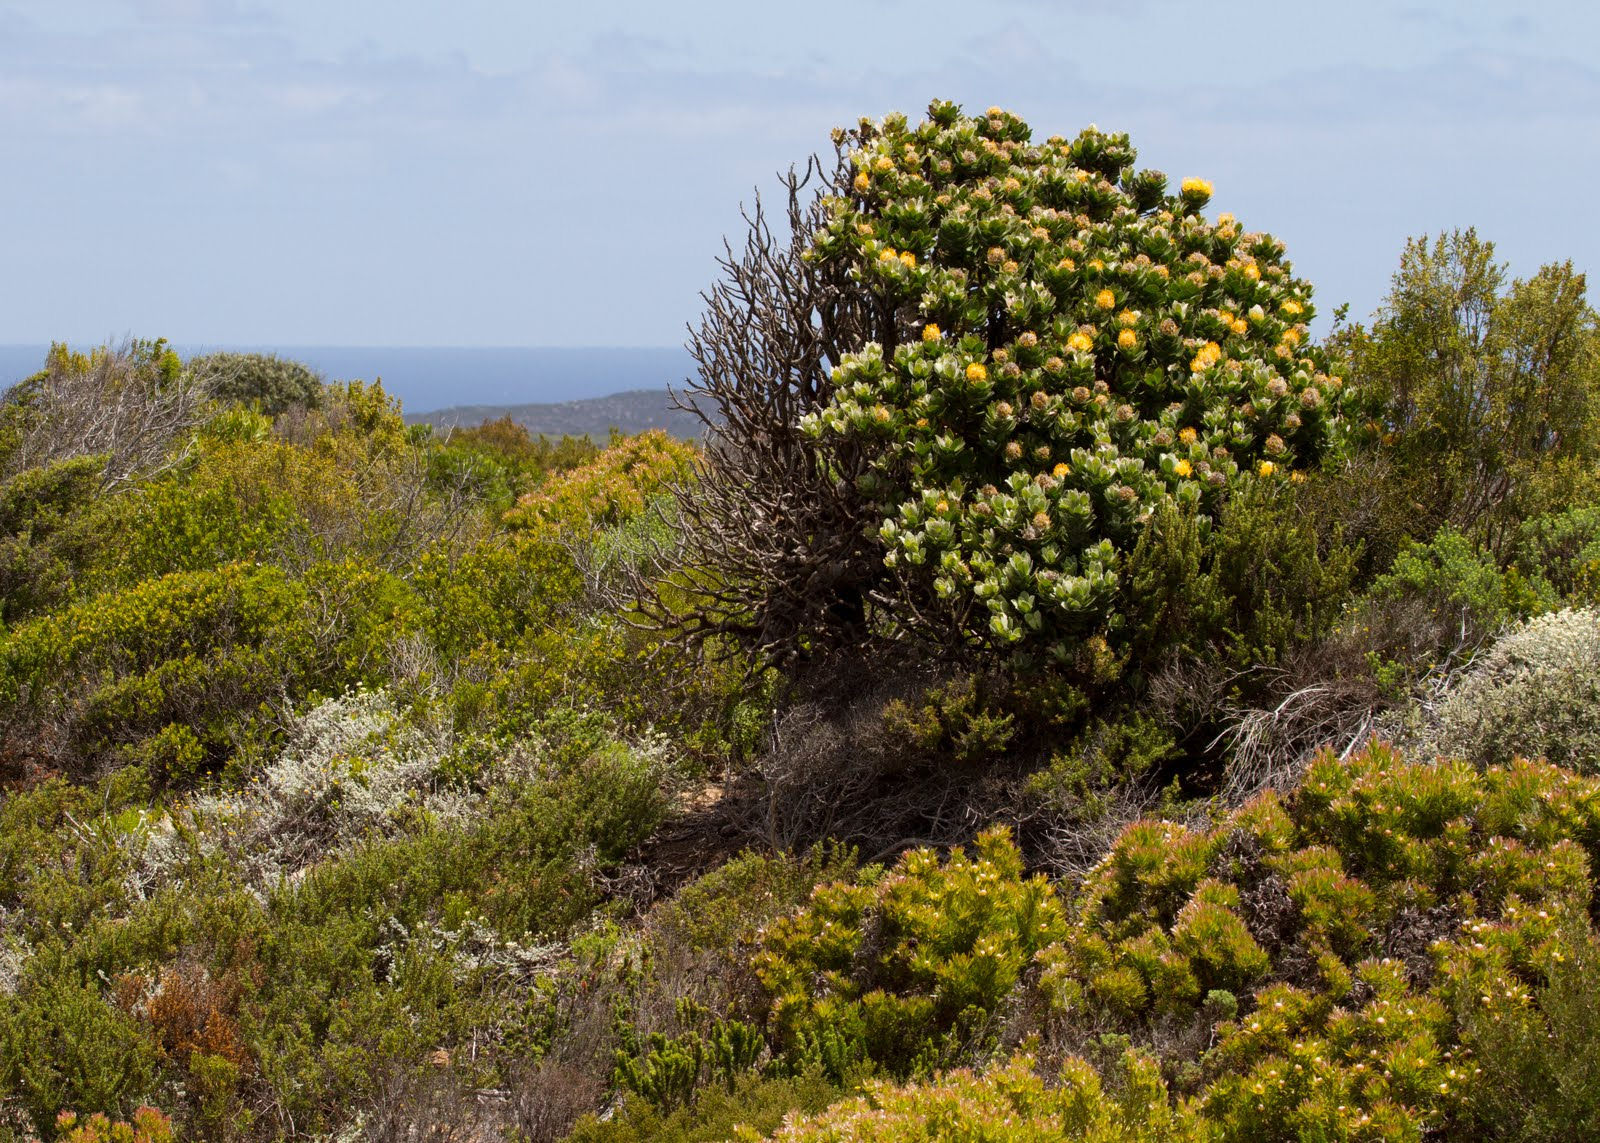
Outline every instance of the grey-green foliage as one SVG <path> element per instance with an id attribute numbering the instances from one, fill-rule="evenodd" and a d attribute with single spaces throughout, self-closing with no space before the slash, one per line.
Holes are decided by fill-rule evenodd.
<path id="1" fill-rule="evenodd" d="M 1588 773 L 1600 772 L 1600 611 L 1567 609 L 1532 618 L 1509 632 L 1473 663 L 1468 673 L 1439 706 L 1433 744 L 1443 753 L 1464 756 L 1482 765 L 1503 764 L 1515 756 L 1545 757 L 1553 763 Z"/>
<path id="2" fill-rule="evenodd" d="M 302 363 L 267 354 L 227 352 L 216 352 L 191 359 L 188 364 L 189 373 L 218 400 L 256 406 L 264 413 L 275 417 L 295 406 L 314 408 L 321 403 L 322 377 Z"/>

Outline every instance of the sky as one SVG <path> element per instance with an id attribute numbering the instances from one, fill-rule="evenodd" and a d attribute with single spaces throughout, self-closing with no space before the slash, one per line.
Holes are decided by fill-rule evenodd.
<path id="1" fill-rule="evenodd" d="M 187 345 L 663 346 L 681 343 L 726 237 L 740 236 L 740 204 L 776 188 L 776 173 L 828 146 L 829 128 L 897 110 L 916 116 L 937 96 L 979 110 L 998 103 L 1024 117 L 1041 137 L 1096 125 L 1130 133 L 1142 164 L 1215 182 L 1213 208 L 1280 236 L 1326 317 L 1341 302 L 1363 317 L 1381 301 L 1406 237 L 1474 224 L 1518 275 L 1570 257 L 1581 271 L 1600 268 L 1600 233 L 1591 204 L 1600 168 L 1600 4 L 1566 3 L 1177 3 L 1170 0 L 817 0 L 794 6 L 736 0 L 546 3 L 541 0 L 0 0 L 0 345 L 163 336 Z"/>

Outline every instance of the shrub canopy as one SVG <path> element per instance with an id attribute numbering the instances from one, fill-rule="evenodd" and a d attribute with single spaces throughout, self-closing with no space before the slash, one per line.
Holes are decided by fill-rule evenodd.
<path id="1" fill-rule="evenodd" d="M 1309 339 L 1310 287 L 1291 273 L 1280 242 L 1227 216 L 1203 217 L 1211 185 L 1186 178 L 1174 193 L 1161 172 L 1136 169 L 1128 137 L 1089 128 L 1074 138 L 1034 142 L 1026 122 L 997 108 L 973 119 L 949 103 L 935 103 L 919 125 L 897 114 L 835 135 L 843 160 L 800 260 L 878 320 L 865 325 L 877 339 L 846 348 L 799 423 L 823 458 L 854 479 L 885 574 L 868 594 L 895 630 L 914 630 L 972 648 L 1070 657 L 1083 637 L 1116 633 L 1121 558 L 1163 502 L 1208 516 L 1239 477 L 1285 479 L 1326 453 L 1339 420 L 1342 382 Z"/>

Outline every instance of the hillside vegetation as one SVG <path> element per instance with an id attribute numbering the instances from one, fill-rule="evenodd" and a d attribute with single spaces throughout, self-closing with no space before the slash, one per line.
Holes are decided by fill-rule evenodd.
<path id="1" fill-rule="evenodd" d="M 1600 326 L 1569 263 L 1513 280 L 1473 230 L 1409 242 L 1378 313 L 1313 340 L 1314 297 L 1277 240 L 1208 210 L 1210 186 L 1140 168 L 1126 136 L 1037 137 L 1016 116 L 934 103 L 925 120 L 862 121 L 729 251 L 693 339 L 701 436 L 537 437 L 506 417 L 448 431 L 407 421 L 380 385 L 328 382 L 290 361 L 225 353 L 183 361 L 160 340 L 51 355 L 0 400 L 0 1139 L 69 1140 L 936 1141 L 1568 1140 L 1600 1137 L 1600 904 Z"/>

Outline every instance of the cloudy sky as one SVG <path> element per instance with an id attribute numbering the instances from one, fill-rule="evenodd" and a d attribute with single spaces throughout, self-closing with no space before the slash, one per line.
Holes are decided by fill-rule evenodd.
<path id="1" fill-rule="evenodd" d="M 537 0 L 0 0 L 0 344 L 163 335 L 182 343 L 305 345 L 665 345 L 680 342 L 723 236 L 737 231 L 739 204 L 790 163 L 825 145 L 830 126 L 947 97 L 974 109 L 1002 103 L 1048 136 L 1090 124 L 1131 133 L 1143 164 L 1215 181 L 1215 207 L 1281 236 L 1326 313 L 1342 301 L 1363 315 L 1380 300 L 1406 235 L 1476 224 L 1519 274 L 1558 258 L 1600 269 L 1600 232 L 1591 203 L 1600 169 L 1600 6 L 1581 2 L 1285 3 L 1047 0 L 821 0 L 781 6 L 734 0 L 548 2 Z"/>

